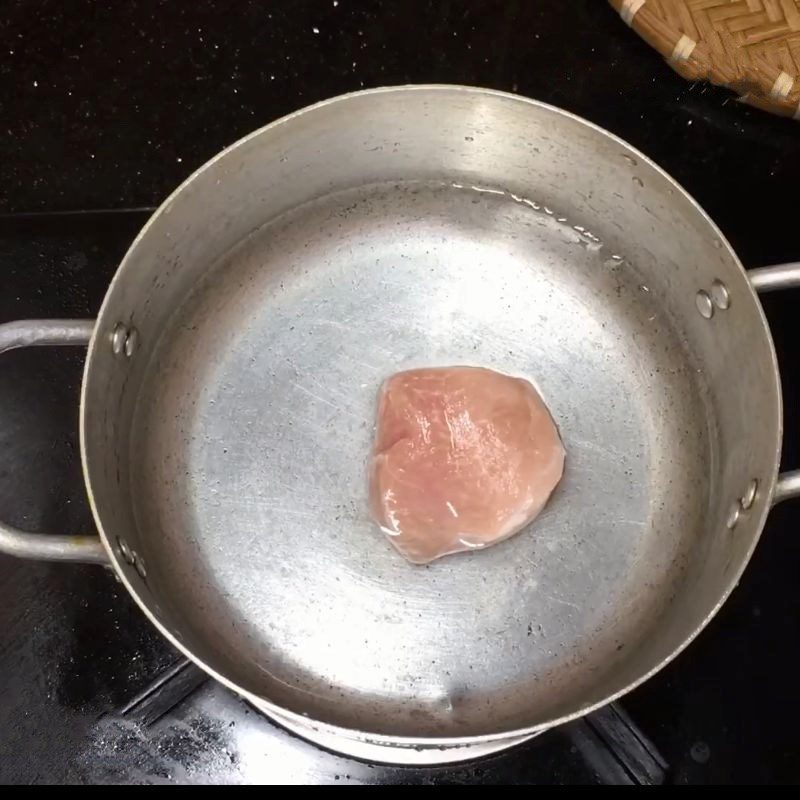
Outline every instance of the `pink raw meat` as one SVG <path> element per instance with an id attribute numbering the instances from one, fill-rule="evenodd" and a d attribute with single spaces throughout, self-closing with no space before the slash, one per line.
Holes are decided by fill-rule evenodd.
<path id="1" fill-rule="evenodd" d="M 395 374 L 384 383 L 380 395 L 376 437 L 370 473 L 370 502 L 372 516 L 400 553 L 413 563 L 424 564 L 451 553 L 491 546 L 519 532 L 540 513 L 563 475 L 565 452 L 556 426 L 540 395 L 529 382 L 484 368 L 451 367 L 412 370 Z"/>

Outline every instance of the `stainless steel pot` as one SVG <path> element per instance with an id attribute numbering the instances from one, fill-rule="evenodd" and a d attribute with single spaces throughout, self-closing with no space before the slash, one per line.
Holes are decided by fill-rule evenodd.
<path id="1" fill-rule="evenodd" d="M 0 551 L 26 557 L 108 563 L 161 633 L 208 672 L 284 724 L 336 749 L 394 761 L 444 760 L 491 751 L 588 712 L 639 685 L 681 651 L 711 619 L 740 579 L 773 503 L 800 493 L 799 474 L 778 476 L 782 426 L 780 382 L 771 337 L 755 292 L 800 284 L 800 265 L 746 272 L 718 229 L 681 187 L 642 154 L 603 130 L 560 110 L 507 94 L 465 87 L 419 86 L 361 92 L 315 105 L 253 133 L 207 163 L 172 194 L 135 239 L 112 282 L 96 322 L 19 322 L 0 327 L 0 351 L 26 345 L 89 343 L 79 416 L 83 469 L 100 538 L 76 539 L 25 533 L 0 525 Z M 535 379 L 560 425 L 568 453 L 565 479 L 545 512 L 529 530 L 485 552 L 449 557 L 423 569 L 403 562 L 368 519 L 365 472 L 378 385 L 389 373 L 412 365 L 484 364 Z"/>

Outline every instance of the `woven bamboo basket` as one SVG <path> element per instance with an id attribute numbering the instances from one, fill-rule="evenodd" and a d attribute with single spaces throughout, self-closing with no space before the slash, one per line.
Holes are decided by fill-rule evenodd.
<path id="1" fill-rule="evenodd" d="M 676 72 L 691 81 L 706 81 L 734 90 L 744 102 L 770 112 L 800 120 L 800 0 L 609 0 L 622 19 L 653 47 L 661 53 Z"/>

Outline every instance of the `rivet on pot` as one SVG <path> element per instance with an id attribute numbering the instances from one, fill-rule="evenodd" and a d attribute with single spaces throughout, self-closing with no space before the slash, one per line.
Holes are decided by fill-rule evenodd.
<path id="1" fill-rule="evenodd" d="M 728 288 L 722 281 L 716 279 L 712 282 L 711 289 L 711 297 L 714 304 L 719 310 L 725 310 L 729 308 L 730 304 L 730 294 Z"/>
<path id="2" fill-rule="evenodd" d="M 128 332 L 125 326 L 121 322 L 115 327 L 111 337 L 112 352 L 116 355 L 120 355 L 124 350 Z"/>
<path id="3" fill-rule="evenodd" d="M 137 554 L 134 554 L 134 566 L 137 572 L 143 580 L 147 575 L 145 563 L 143 558 Z"/>
<path id="4" fill-rule="evenodd" d="M 112 352 L 117 356 L 123 354 L 129 358 L 138 350 L 139 339 L 138 331 L 134 328 L 128 329 L 123 323 L 118 323 L 114 329 L 111 338 Z"/>
<path id="5" fill-rule="evenodd" d="M 707 319 L 712 319 L 714 312 L 714 305 L 708 293 L 704 290 L 699 290 L 696 295 L 696 306 L 701 316 Z"/>
<path id="6" fill-rule="evenodd" d="M 118 536 L 117 540 L 118 548 L 120 554 L 125 561 L 129 564 L 133 564 L 134 562 L 135 556 L 133 552 L 122 538 Z"/>
<path id="7" fill-rule="evenodd" d="M 740 518 L 741 512 L 741 508 L 739 502 L 736 502 L 732 507 L 729 514 L 726 524 L 729 530 L 733 530 L 736 526 Z"/>
<path id="8" fill-rule="evenodd" d="M 757 479 L 753 479 L 749 483 L 745 492 L 740 499 L 741 508 L 746 511 L 752 507 L 756 498 L 759 484 Z"/>
<path id="9" fill-rule="evenodd" d="M 135 353 L 138 348 L 139 338 L 138 332 L 135 328 L 131 328 L 127 334 L 124 345 L 125 356 L 130 357 Z"/>

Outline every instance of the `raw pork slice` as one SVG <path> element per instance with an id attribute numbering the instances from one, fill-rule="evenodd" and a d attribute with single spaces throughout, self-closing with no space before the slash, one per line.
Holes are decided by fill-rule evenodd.
<path id="1" fill-rule="evenodd" d="M 384 383 L 380 394 L 376 438 L 370 469 L 370 502 L 372 515 L 398 551 L 413 563 L 424 564 L 450 553 L 488 547 L 517 533 L 540 513 L 563 474 L 565 452 L 556 426 L 540 395 L 529 382 L 488 369 L 472 367 L 415 369 L 395 374 Z"/>

